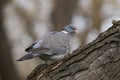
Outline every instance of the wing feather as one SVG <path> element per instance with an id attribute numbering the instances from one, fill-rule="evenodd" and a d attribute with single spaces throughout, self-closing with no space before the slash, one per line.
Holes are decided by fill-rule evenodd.
<path id="1" fill-rule="evenodd" d="M 34 43 L 29 47 L 26 49 L 25 50 L 25 51 L 30 52 L 30 51 L 40 53 L 45 53 L 49 55 L 60 55 L 66 53 L 64 52 L 68 52 L 66 51 L 70 49 L 70 42 L 68 36 L 65 35 L 65 34 L 58 32 L 50 32 L 52 33 L 48 33 L 50 34 L 46 36 L 42 39 L 41 40 Z"/>

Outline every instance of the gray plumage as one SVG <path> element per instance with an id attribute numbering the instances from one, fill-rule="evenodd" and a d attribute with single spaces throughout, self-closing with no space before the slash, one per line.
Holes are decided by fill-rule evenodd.
<path id="1" fill-rule="evenodd" d="M 69 53 L 70 49 L 70 35 L 71 35 L 76 32 L 73 31 L 77 29 L 72 26 L 72 28 L 70 26 L 71 25 L 69 25 L 65 27 L 63 31 L 59 32 L 55 31 L 57 32 L 51 32 L 40 40 L 39 40 L 34 43 L 29 47 L 26 49 L 24 50 L 29 53 L 16 61 L 21 61 L 31 59 L 35 57 L 39 57 L 43 60 L 45 61 L 50 60 L 59 60 L 63 58 Z M 73 30 L 71 29 L 73 28 L 74 28 Z"/>

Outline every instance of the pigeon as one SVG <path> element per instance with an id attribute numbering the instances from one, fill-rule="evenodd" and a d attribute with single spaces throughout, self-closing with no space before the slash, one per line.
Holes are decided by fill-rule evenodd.
<path id="1" fill-rule="evenodd" d="M 35 42 L 29 47 L 24 50 L 29 53 L 25 55 L 16 61 L 22 61 L 30 59 L 37 57 L 38 57 L 44 61 L 46 61 L 46 62 L 50 60 L 51 61 L 57 61 L 63 59 L 68 53 L 69 55 L 70 49 L 70 40 L 71 42 L 70 38 L 74 33 L 78 33 L 77 27 L 76 29 L 73 25 L 69 25 L 65 26 L 63 30 L 59 32 L 60 31 L 56 31 L 50 32 L 45 36 L 41 39 Z"/>

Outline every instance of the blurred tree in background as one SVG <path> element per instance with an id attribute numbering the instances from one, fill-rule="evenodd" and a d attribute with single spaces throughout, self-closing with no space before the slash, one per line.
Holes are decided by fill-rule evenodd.
<path id="1" fill-rule="evenodd" d="M 1 53 L 0 56 L 0 75 L 2 79 L 3 80 L 18 80 L 17 77 L 18 79 L 17 70 L 19 73 L 23 80 L 28 74 L 38 63 L 42 63 L 42 61 L 36 60 L 36 59 L 18 63 L 18 62 L 14 61 L 21 56 L 25 54 L 24 49 L 29 46 L 32 42 L 38 39 L 39 39 L 47 33 L 52 30 L 61 30 L 65 25 L 72 24 L 76 26 L 79 29 L 80 33 L 77 38 L 73 41 L 73 49 L 76 49 L 78 46 L 83 45 L 95 39 L 98 34 L 106 29 L 105 25 L 110 25 L 112 19 L 119 19 L 120 15 L 120 10 L 119 12 L 120 6 L 120 0 L 1 0 L 0 5 L 0 11 L 1 9 L 0 16 L 0 33 L 1 31 L 0 38 L 1 45 L 0 48 Z"/>
<path id="2" fill-rule="evenodd" d="M 10 47 L 8 39 L 5 32 L 3 22 L 4 24 L 3 20 L 4 22 L 4 16 L 2 12 L 2 11 L 4 7 L 9 1 L 10 0 L 2 0 L 0 3 L 0 76 L 2 80 L 19 80 L 19 77 L 15 67 L 12 61 L 12 56 L 11 58 L 12 54 L 11 51 L 11 47 Z"/>
<path id="3" fill-rule="evenodd" d="M 63 27 L 71 23 L 72 17 L 73 14 L 78 4 L 77 5 L 78 1 L 79 0 L 63 0 L 65 1 L 59 0 L 55 0 L 54 3 L 53 11 L 52 12 L 51 16 L 51 20 L 55 30 L 59 30 L 63 29 Z"/>

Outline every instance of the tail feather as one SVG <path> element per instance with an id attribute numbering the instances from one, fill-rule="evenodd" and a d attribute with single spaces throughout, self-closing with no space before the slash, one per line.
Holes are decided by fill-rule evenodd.
<path id="1" fill-rule="evenodd" d="M 35 54 L 29 53 L 31 54 L 27 54 L 22 57 L 16 61 L 22 61 L 31 59 L 39 56 L 39 54 Z"/>

